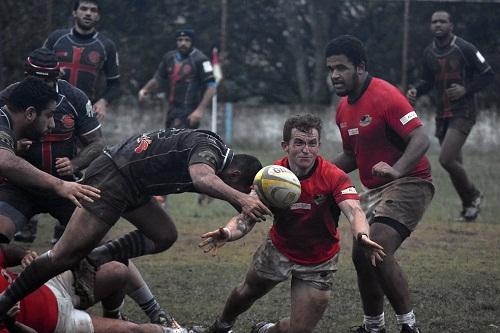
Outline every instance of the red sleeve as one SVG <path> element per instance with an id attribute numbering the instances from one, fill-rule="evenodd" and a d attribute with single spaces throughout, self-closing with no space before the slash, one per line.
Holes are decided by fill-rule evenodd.
<path id="1" fill-rule="evenodd" d="M 334 199 L 337 204 L 345 200 L 350 199 L 355 200 L 359 200 L 359 196 L 353 184 L 348 175 L 337 167 L 332 167 L 332 175 L 328 178 L 333 180 L 332 183 L 332 194 Z"/>
<path id="2" fill-rule="evenodd" d="M 407 100 L 405 96 L 403 96 L 401 92 L 394 87 L 392 87 L 394 91 L 390 92 L 391 102 L 386 109 L 385 118 L 390 127 L 402 138 L 406 138 L 414 129 L 423 125 L 416 112 Z"/>

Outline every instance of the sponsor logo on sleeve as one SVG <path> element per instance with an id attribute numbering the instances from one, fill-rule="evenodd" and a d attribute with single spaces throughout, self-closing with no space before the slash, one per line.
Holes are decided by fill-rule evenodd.
<path id="1" fill-rule="evenodd" d="M 476 56 L 481 63 L 484 63 L 485 61 L 485 59 L 479 51 L 477 51 L 476 54 Z"/>
<path id="2" fill-rule="evenodd" d="M 348 129 L 348 134 L 349 136 L 358 135 L 359 133 L 359 129 L 357 128 L 351 128 L 353 129 Z"/>
<path id="3" fill-rule="evenodd" d="M 94 117 L 94 114 L 92 105 L 90 100 L 88 100 L 85 106 L 86 110 L 86 115 L 91 118 Z"/>
<path id="4" fill-rule="evenodd" d="M 211 61 L 206 61 L 202 63 L 203 67 L 205 73 L 212 72 L 213 70 L 212 66 L 210 62 Z"/>
<path id="5" fill-rule="evenodd" d="M 353 187 L 349 187 L 343 190 L 341 190 L 341 194 L 345 195 L 352 194 L 357 194 L 357 192 L 355 188 Z"/>
<path id="6" fill-rule="evenodd" d="M 415 118 L 419 118 L 418 117 L 415 111 L 412 111 L 408 113 L 407 114 L 400 118 L 400 123 L 401 121 L 402 125 L 405 125 L 410 121 Z"/>

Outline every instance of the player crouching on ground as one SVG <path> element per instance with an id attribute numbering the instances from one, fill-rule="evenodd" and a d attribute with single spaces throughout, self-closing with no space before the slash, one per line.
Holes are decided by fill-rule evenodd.
<path id="1" fill-rule="evenodd" d="M 321 119 L 315 116 L 309 114 L 290 117 L 284 124 L 282 148 L 288 155 L 274 163 L 288 168 L 296 174 L 300 181 L 302 190 L 299 200 L 288 208 L 284 209 L 271 208 L 274 215 L 274 221 L 268 236 L 256 252 L 244 281 L 230 293 L 222 313 L 211 327 L 197 331 L 215 333 L 230 332 L 238 316 L 250 308 L 253 303 L 266 294 L 278 284 L 292 277 L 291 290 L 291 312 L 289 318 L 284 318 L 275 323 L 260 322 L 252 327 L 252 333 L 266 333 L 290 332 L 303 333 L 312 332 L 323 314 L 330 298 L 340 248 L 339 239 L 338 221 L 341 210 L 351 224 L 354 241 L 359 243 L 365 250 L 374 266 L 383 260 L 384 253 L 383 248 L 369 239 L 369 227 L 360 205 L 358 195 L 348 176 L 342 171 L 319 155 L 321 127 Z M 229 241 L 234 241 L 246 235 L 256 225 L 239 215 L 232 218 L 225 227 L 202 235 L 204 241 L 200 243 L 200 247 L 206 247 L 205 252 L 215 251 Z"/>

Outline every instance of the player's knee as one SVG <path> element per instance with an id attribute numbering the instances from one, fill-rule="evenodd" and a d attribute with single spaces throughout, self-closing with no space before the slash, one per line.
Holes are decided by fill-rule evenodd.
<path id="1" fill-rule="evenodd" d="M 176 241 L 178 237 L 178 234 L 176 230 L 172 230 L 174 231 L 167 233 L 164 235 L 162 235 L 161 239 L 157 240 L 155 240 L 155 244 L 156 252 L 161 252 L 166 250 L 170 248 Z"/>

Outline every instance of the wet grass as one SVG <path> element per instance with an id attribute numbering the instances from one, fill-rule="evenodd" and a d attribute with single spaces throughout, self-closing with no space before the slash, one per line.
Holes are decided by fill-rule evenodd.
<path id="1" fill-rule="evenodd" d="M 485 195 L 485 203 L 480 217 L 476 223 L 459 223 L 452 221 L 460 209 L 460 203 L 445 173 L 438 164 L 436 153 L 430 154 L 437 193 L 424 219 L 409 240 L 404 243 L 397 256 L 410 281 L 415 312 L 423 332 L 500 332 L 500 186 L 500 155 L 493 152 L 480 152 L 465 151 L 466 164 L 471 176 Z M 224 224 L 234 211 L 228 204 L 215 200 L 207 207 L 198 207 L 196 194 L 183 194 L 168 197 L 168 208 L 176 221 L 179 232 L 178 242 L 167 252 L 134 260 L 139 267 L 163 306 L 167 308 L 182 323 L 211 323 L 222 308 L 228 294 L 243 278 L 252 254 L 267 232 L 269 224 L 265 223 L 259 224 L 252 233 L 242 240 L 225 246 L 216 258 L 203 253 L 197 246 L 200 234 Z M 350 259 L 351 240 L 347 222 L 341 219 L 342 247 L 340 266 L 330 304 L 316 331 L 321 332 L 347 332 L 350 326 L 358 325 L 363 317 L 358 295 L 354 269 Z M 240 317 L 235 327 L 235 332 L 247 332 L 254 322 L 264 320 L 275 320 L 289 314 L 289 283 L 285 282 L 276 288 Z M 34 247 L 40 250 L 47 247 L 52 223 L 43 223 Z M 146 320 L 135 304 L 128 299 L 124 310 L 134 319 L 141 321 Z M 251 151 L 260 157 L 265 165 L 282 156 L 279 151 L 273 152 Z M 385 310 L 388 332 L 398 332 L 393 312 L 388 303 Z M 117 235 L 132 229 L 128 223 L 120 221 L 113 232 Z M 325 149 L 327 158 L 338 150 L 338 146 Z M 100 312 L 96 306 L 93 311 Z"/>

